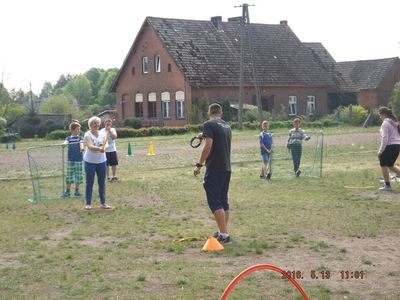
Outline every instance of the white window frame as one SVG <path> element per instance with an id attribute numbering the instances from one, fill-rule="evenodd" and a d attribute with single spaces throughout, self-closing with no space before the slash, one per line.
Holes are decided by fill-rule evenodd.
<path id="1" fill-rule="evenodd" d="M 135 102 L 143 102 L 143 94 L 141 93 L 136 93 L 135 98 Z"/>
<path id="2" fill-rule="evenodd" d="M 148 57 L 146 56 L 145 55 L 142 59 L 142 73 L 144 74 L 148 74 Z"/>
<path id="3" fill-rule="evenodd" d="M 315 96 L 309 95 L 311 96 L 307 96 L 307 111 L 308 115 L 314 115 L 316 110 L 315 103 Z"/>
<path id="4" fill-rule="evenodd" d="M 156 55 L 154 59 L 155 71 L 156 73 L 160 73 L 161 71 L 161 59 L 160 55 Z"/>
<path id="5" fill-rule="evenodd" d="M 297 115 L 297 96 L 289 96 L 289 111 L 290 109 L 289 115 L 293 116 L 296 115 Z"/>
<path id="6" fill-rule="evenodd" d="M 167 119 L 170 118 L 170 92 L 164 92 L 162 93 L 161 93 L 162 111 L 162 117 Z"/>
<path id="7" fill-rule="evenodd" d="M 176 105 L 176 118 L 178 119 L 182 119 L 185 117 L 184 110 L 185 106 L 184 105 L 184 92 L 182 91 L 178 91 L 175 93 Z"/>

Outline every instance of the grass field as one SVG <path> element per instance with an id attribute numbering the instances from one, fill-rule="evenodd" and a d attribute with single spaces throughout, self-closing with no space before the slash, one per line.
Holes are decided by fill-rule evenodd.
<path id="1" fill-rule="evenodd" d="M 97 209 L 98 200 L 94 197 L 95 208 L 89 212 L 84 210 L 84 197 L 45 201 L 34 204 L 27 201 L 33 195 L 25 151 L 28 147 L 51 143 L 47 141 L 30 141 L 18 143 L 16 150 L 0 148 L 0 200 L 0 299 L 218 299 L 232 279 L 246 268 L 258 264 L 272 264 L 299 275 L 298 281 L 311 299 L 400 299 L 400 183 L 393 183 L 393 192 L 378 192 L 380 171 L 376 155 L 379 139 L 378 129 L 336 128 L 325 132 L 322 178 L 273 178 L 270 182 L 259 179 L 260 158 L 257 147 L 257 131 L 233 131 L 232 157 L 233 163 L 230 193 L 231 217 L 229 227 L 233 242 L 222 251 L 201 252 L 207 236 L 215 232 L 215 223 L 207 206 L 201 178 L 194 178 L 192 165 L 197 161 L 200 150 L 188 147 L 189 135 L 117 140 L 120 159 L 119 182 L 107 183 L 107 200 L 114 208 L 111 212 Z M 289 281 L 276 272 L 259 270 L 242 279 L 232 291 L 228 299 L 302 299 L 301 295 Z M 147 156 L 150 141 L 154 146 L 155 156 Z M 200 241 L 176 241 L 186 237 L 202 238 Z M 126 157 L 128 144 L 132 145 L 133 157 Z"/>

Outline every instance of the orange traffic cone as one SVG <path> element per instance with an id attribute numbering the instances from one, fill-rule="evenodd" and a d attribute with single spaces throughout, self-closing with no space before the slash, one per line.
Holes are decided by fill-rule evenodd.
<path id="1" fill-rule="evenodd" d="M 149 150 L 147 155 L 155 155 L 152 142 L 150 142 L 149 146 Z"/>
<path id="2" fill-rule="evenodd" d="M 215 238 L 216 237 L 210 236 L 207 240 L 202 249 L 202 251 L 220 250 L 222 250 L 224 249 L 223 245 Z"/>

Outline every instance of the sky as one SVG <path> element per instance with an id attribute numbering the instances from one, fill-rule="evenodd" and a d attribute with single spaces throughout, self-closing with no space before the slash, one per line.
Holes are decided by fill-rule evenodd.
<path id="1" fill-rule="evenodd" d="M 261 0 L 245 1 L 223 0 L 144 0 L 0 0 L 0 80 L 8 90 L 21 88 L 29 92 L 30 86 L 35 94 L 39 94 L 45 81 L 55 84 L 62 74 L 81 74 L 93 67 L 106 69 L 113 68 L 120 68 L 146 16 L 198 20 L 209 20 L 214 16 L 222 16 L 223 21 L 242 14 L 241 4 L 245 3 L 249 5 L 250 23 L 277 24 L 282 20 L 287 20 L 291 29 L 302 42 L 321 42 L 336 61 L 366 60 L 400 56 L 400 0 L 366 0 L 362 1 L 350 0 Z"/>

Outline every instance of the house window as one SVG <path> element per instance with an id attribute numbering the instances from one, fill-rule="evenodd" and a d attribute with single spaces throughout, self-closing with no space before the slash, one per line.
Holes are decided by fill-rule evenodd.
<path id="1" fill-rule="evenodd" d="M 138 92 L 135 96 L 135 117 L 142 118 L 143 116 L 143 94 L 139 93 Z"/>
<path id="2" fill-rule="evenodd" d="M 314 115 L 315 111 L 315 96 L 307 96 L 307 111 L 308 115 Z"/>
<path id="3" fill-rule="evenodd" d="M 155 72 L 158 73 L 162 72 L 161 71 L 161 60 L 160 55 L 156 55 L 154 59 Z"/>
<path id="4" fill-rule="evenodd" d="M 165 118 L 170 118 L 170 93 L 168 92 L 164 92 L 161 94 L 162 108 L 162 117 Z"/>
<path id="5" fill-rule="evenodd" d="M 153 118 L 157 117 L 156 102 L 156 93 L 154 92 L 150 93 L 149 92 L 148 99 L 148 118 Z"/>
<path id="6" fill-rule="evenodd" d="M 171 72 L 172 68 L 170 62 L 168 65 L 168 72 Z"/>
<path id="7" fill-rule="evenodd" d="M 142 72 L 143 74 L 147 74 L 148 72 L 148 57 L 143 57 L 142 60 Z"/>
<path id="8" fill-rule="evenodd" d="M 135 75 L 135 67 L 133 66 L 131 70 L 132 75 Z"/>
<path id="9" fill-rule="evenodd" d="M 290 110 L 289 115 L 297 115 L 297 96 L 289 96 L 289 108 Z"/>
<path id="10" fill-rule="evenodd" d="M 184 92 L 182 91 L 177 91 L 175 96 L 176 102 L 176 117 L 177 119 L 181 119 L 184 118 Z"/>

